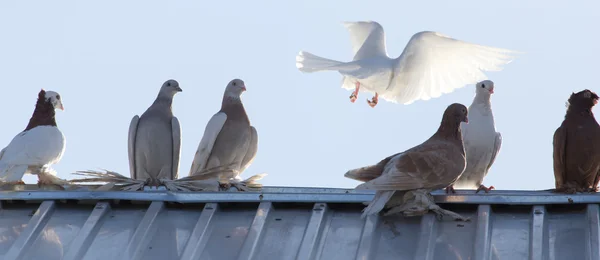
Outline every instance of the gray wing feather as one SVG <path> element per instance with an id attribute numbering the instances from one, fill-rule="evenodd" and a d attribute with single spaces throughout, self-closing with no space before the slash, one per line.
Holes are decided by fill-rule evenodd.
<path id="1" fill-rule="evenodd" d="M 136 179 L 135 158 L 135 149 L 136 137 L 139 119 L 139 115 L 135 115 L 132 119 L 130 123 L 128 137 L 128 154 L 129 160 L 130 174 L 131 178 Z"/>
<path id="2" fill-rule="evenodd" d="M 252 125 L 251 128 L 251 132 L 248 149 L 242 161 L 240 169 L 240 173 L 242 173 L 245 169 L 249 167 L 253 161 L 256 155 L 257 151 L 258 138 L 257 131 Z"/>
<path id="3" fill-rule="evenodd" d="M 489 165 L 488 164 L 487 170 L 489 170 L 495 161 L 496 158 L 498 153 L 501 148 L 502 138 L 501 134 L 498 132 L 497 131 L 494 144 L 494 148 Z"/>
<path id="4" fill-rule="evenodd" d="M 172 176 L 170 176 L 172 180 L 174 180 L 178 178 L 179 163 L 180 159 L 181 145 L 181 129 L 180 124 L 177 118 L 178 117 L 173 117 L 171 121 L 172 130 L 173 146 L 173 150 L 172 154 L 173 158 L 172 163 Z"/>

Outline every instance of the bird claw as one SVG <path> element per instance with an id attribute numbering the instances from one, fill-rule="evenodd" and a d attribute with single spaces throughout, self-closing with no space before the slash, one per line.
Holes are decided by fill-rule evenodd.
<path id="1" fill-rule="evenodd" d="M 357 95 L 354 91 L 350 96 L 350 98 L 349 96 L 351 102 L 354 103 L 357 99 Z"/>
<path id="2" fill-rule="evenodd" d="M 446 195 L 447 194 L 451 193 L 453 194 L 457 193 L 456 192 L 454 188 L 452 187 L 454 186 L 449 186 L 445 188 Z"/>
<path id="3" fill-rule="evenodd" d="M 494 186 L 490 186 L 489 188 L 483 185 L 480 185 L 478 189 L 477 189 L 475 193 L 477 193 L 482 190 L 486 192 L 484 193 L 489 193 L 489 191 L 495 189 L 495 187 Z"/>
<path id="4" fill-rule="evenodd" d="M 220 189 L 225 191 L 229 190 L 232 185 L 229 183 L 219 183 L 219 185 Z"/>
<path id="5" fill-rule="evenodd" d="M 367 99 L 367 102 L 370 107 L 374 108 L 378 103 L 378 98 L 376 97 L 374 97 L 370 100 Z"/>

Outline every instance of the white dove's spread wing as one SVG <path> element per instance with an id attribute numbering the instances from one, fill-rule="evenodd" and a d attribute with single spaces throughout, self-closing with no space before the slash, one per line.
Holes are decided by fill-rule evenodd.
<path id="1" fill-rule="evenodd" d="M 128 135 L 128 154 L 129 160 L 130 174 L 131 178 L 136 179 L 137 175 L 136 176 L 135 161 L 135 151 L 136 137 L 139 120 L 140 117 L 136 114 L 132 119 L 130 123 Z"/>
<path id="2" fill-rule="evenodd" d="M 354 54 L 355 54 L 353 60 L 359 60 L 361 59 L 379 56 L 383 56 L 387 57 L 383 27 L 379 23 L 372 21 L 362 21 L 358 22 L 343 22 L 343 24 L 347 29 L 349 31 Z"/>
<path id="3" fill-rule="evenodd" d="M 380 93 L 381 97 L 388 101 L 409 104 L 417 100 L 425 100 L 438 97 L 445 93 L 449 93 L 468 84 L 474 84 L 487 78 L 483 71 L 502 71 L 502 66 L 511 62 L 514 57 L 509 54 L 516 54 L 517 52 L 509 50 L 473 44 L 454 39 L 436 32 L 425 31 L 413 35 L 400 56 L 396 61 L 393 78 L 386 92 Z"/>
<path id="4" fill-rule="evenodd" d="M 258 138 L 256 129 L 252 126 L 251 127 L 251 131 L 250 140 L 249 144 L 248 149 L 242 161 L 239 173 L 241 174 L 244 170 L 250 166 L 254 159 L 256 155 L 257 151 Z"/>
<path id="5" fill-rule="evenodd" d="M 180 124 L 177 118 L 178 117 L 173 117 L 171 121 L 172 134 L 173 146 L 172 157 L 173 155 L 172 164 L 172 173 L 171 180 L 174 180 L 178 178 L 178 174 L 180 158 L 181 148 L 181 129 Z"/>
<path id="6" fill-rule="evenodd" d="M 209 121 L 205 129 L 205 131 L 197 150 L 190 170 L 189 177 L 200 171 L 206 168 L 208 160 L 210 156 L 212 149 L 219 134 L 221 130 L 227 119 L 227 115 L 223 112 L 219 112 L 212 117 Z"/>
<path id="7" fill-rule="evenodd" d="M 495 161 L 500 149 L 501 149 L 502 137 L 500 133 L 498 132 L 497 131 L 494 144 L 494 148 L 492 154 L 490 162 L 487 168 L 489 170 Z"/>

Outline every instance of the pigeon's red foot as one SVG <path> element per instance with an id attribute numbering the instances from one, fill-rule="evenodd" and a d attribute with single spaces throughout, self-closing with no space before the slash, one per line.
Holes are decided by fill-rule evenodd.
<path id="1" fill-rule="evenodd" d="M 446 187 L 445 191 L 447 194 L 452 193 L 452 194 L 456 193 L 456 192 L 452 185 L 447 187 Z"/>
<path id="2" fill-rule="evenodd" d="M 367 101 L 370 107 L 371 106 L 373 109 L 378 103 L 378 94 L 376 93 L 374 97 L 370 100 L 367 99 Z"/>
<path id="3" fill-rule="evenodd" d="M 349 97 L 351 102 L 354 103 L 357 99 L 357 94 L 358 93 L 354 92 L 349 96 L 351 97 Z"/>
<path id="4" fill-rule="evenodd" d="M 483 190 L 486 192 L 484 193 L 489 193 L 489 191 L 495 189 L 495 187 L 494 186 L 490 186 L 489 188 L 483 185 L 480 185 L 478 189 L 476 191 L 477 194 L 479 191 Z"/>
<path id="5" fill-rule="evenodd" d="M 229 190 L 232 185 L 229 183 L 220 183 L 219 186 L 221 190 L 225 191 Z"/>

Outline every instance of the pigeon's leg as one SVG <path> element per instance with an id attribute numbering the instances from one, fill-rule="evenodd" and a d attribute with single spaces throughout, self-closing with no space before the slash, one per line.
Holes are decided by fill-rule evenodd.
<path id="1" fill-rule="evenodd" d="M 455 188 L 454 190 L 453 185 L 451 185 L 447 187 L 446 188 L 445 190 L 447 194 L 452 193 L 454 193 L 452 194 L 456 193 Z"/>
<path id="2" fill-rule="evenodd" d="M 485 186 L 482 183 L 476 191 L 476 193 L 477 193 L 482 190 L 486 191 L 485 192 L 485 193 L 489 193 L 489 191 L 495 189 L 495 187 L 494 186 L 490 186 L 489 188 Z"/>
<path id="3" fill-rule="evenodd" d="M 230 189 L 231 185 L 231 183 L 227 182 L 225 183 L 219 183 L 219 186 L 221 190 L 226 191 Z"/>
<path id="4" fill-rule="evenodd" d="M 370 100 L 367 99 L 368 104 L 373 108 L 377 105 L 378 101 L 378 93 L 375 93 L 375 96 Z"/>
<path id="5" fill-rule="evenodd" d="M 360 82 L 357 81 L 355 84 L 356 85 L 355 89 L 350 96 L 350 98 L 349 96 L 351 102 L 354 103 L 356 101 L 360 87 Z"/>

